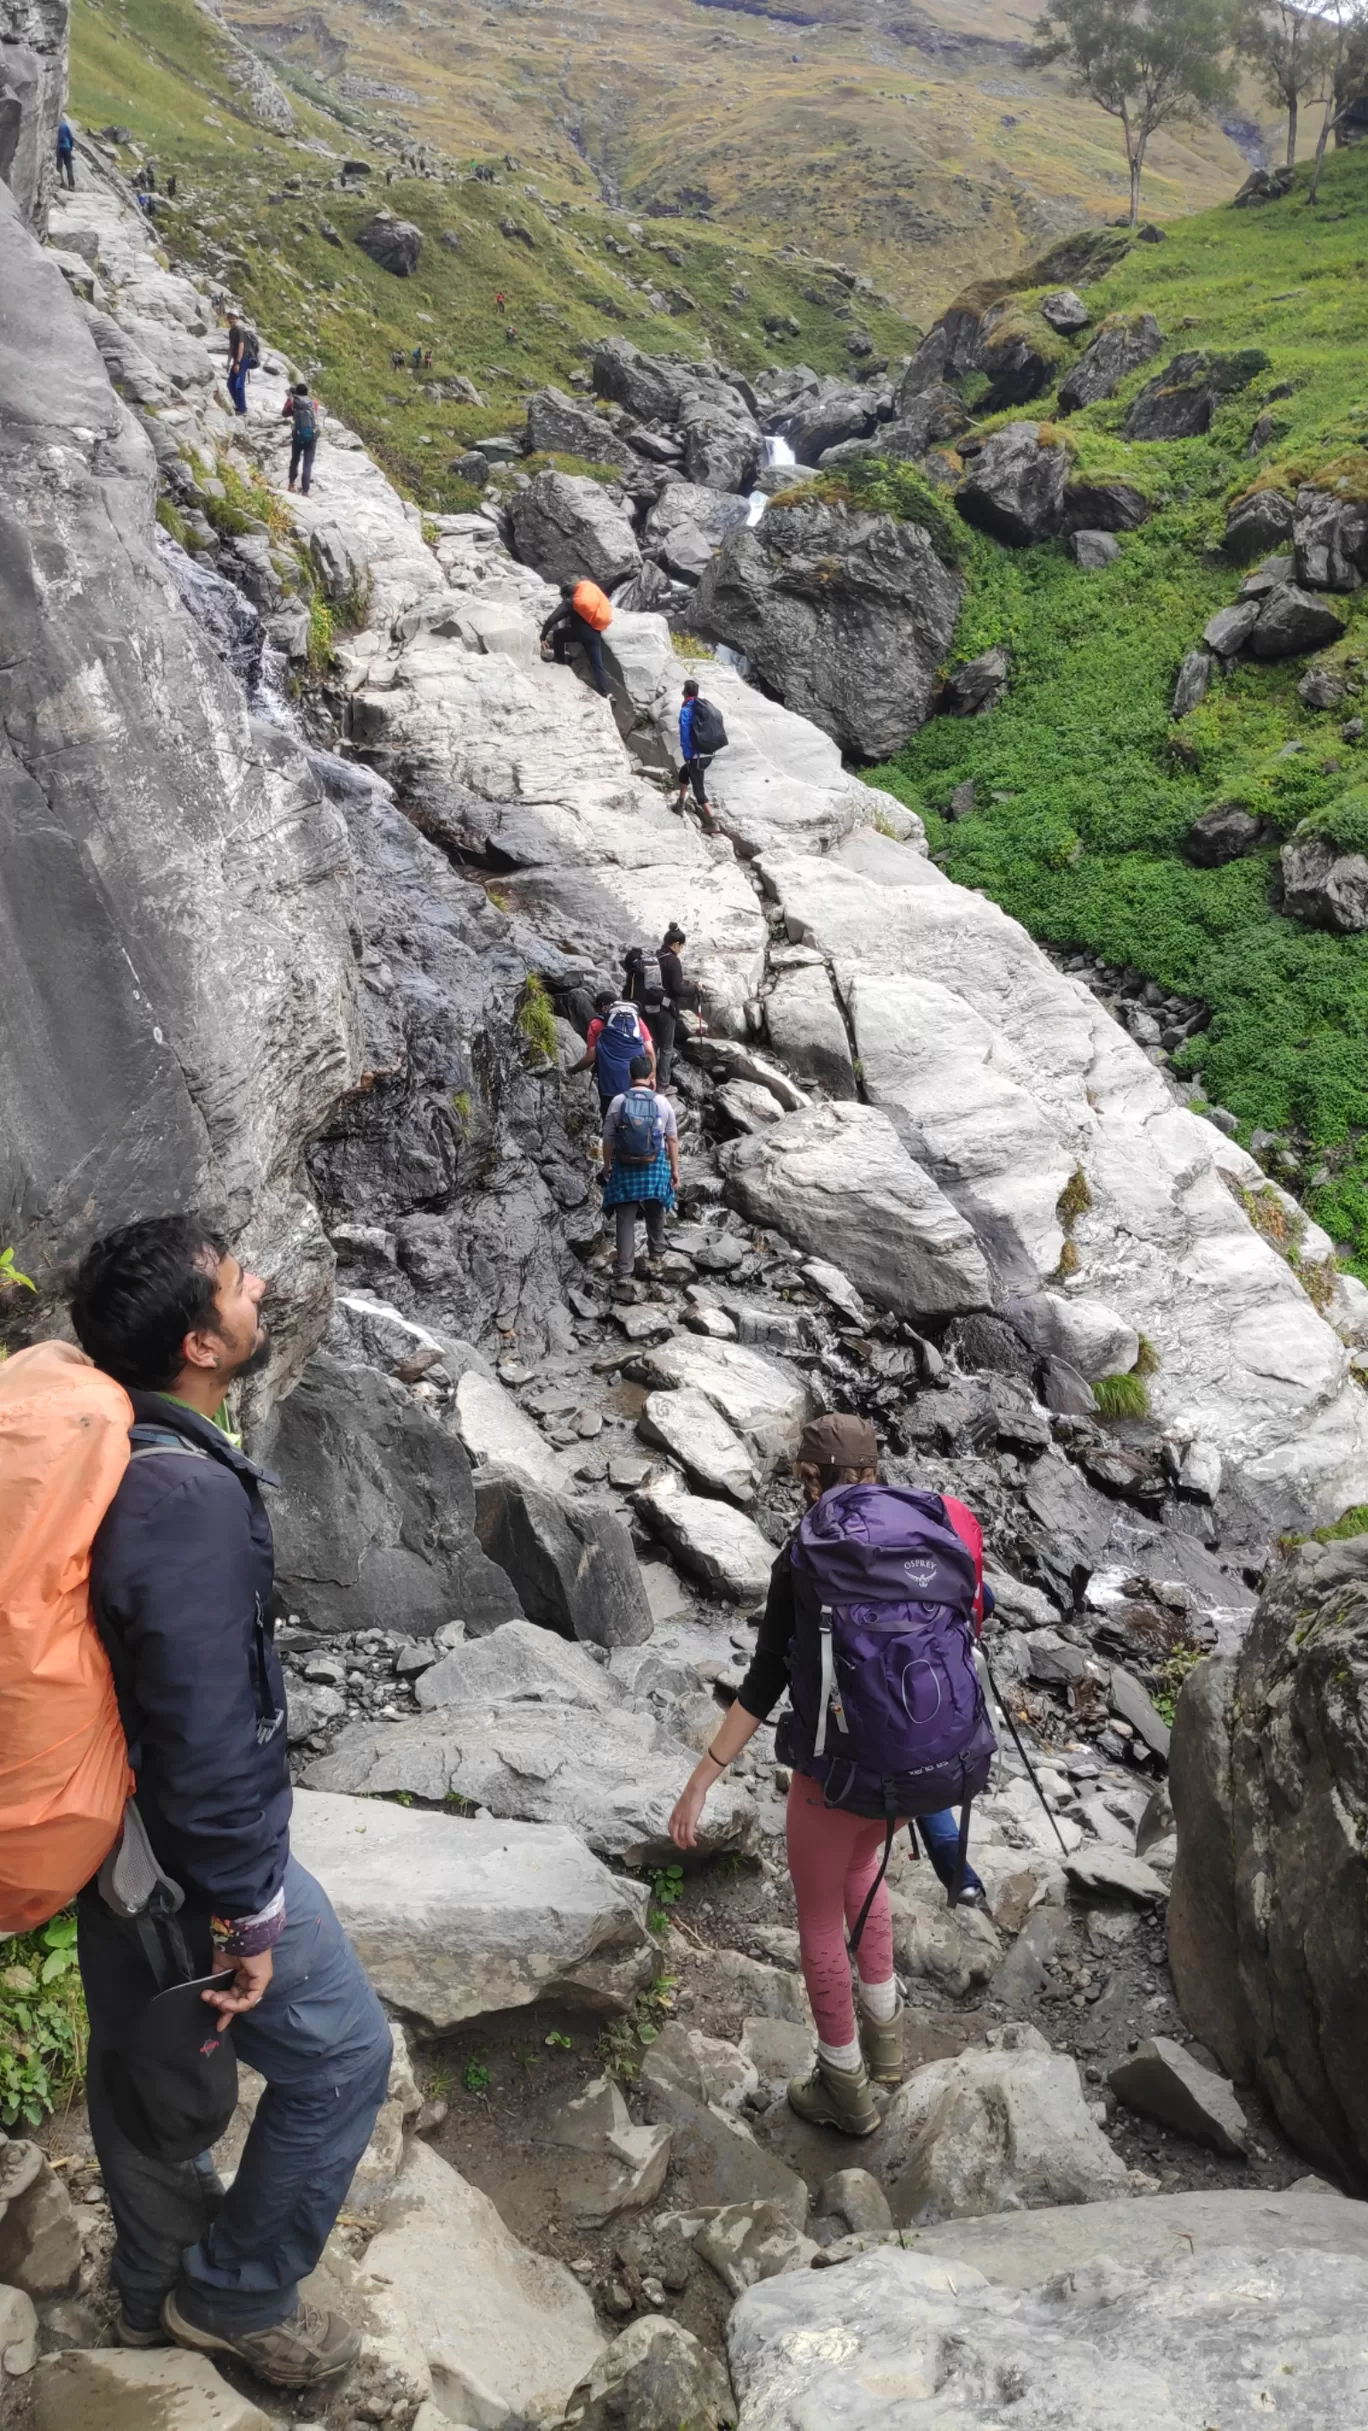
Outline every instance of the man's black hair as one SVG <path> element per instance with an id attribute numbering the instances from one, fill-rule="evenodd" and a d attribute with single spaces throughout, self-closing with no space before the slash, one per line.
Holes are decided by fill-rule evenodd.
<path id="1" fill-rule="evenodd" d="M 559 586 L 561 599 L 566 600 L 573 598 L 575 586 L 569 583 L 563 583 Z"/>
<path id="2" fill-rule="evenodd" d="M 678 924 L 672 921 L 666 930 L 663 942 L 666 947 L 681 945 L 686 942 L 686 934 Z"/>
<path id="3" fill-rule="evenodd" d="M 299 380 L 294 385 L 294 392 L 296 395 L 307 396 L 309 393 L 309 383 L 305 380 Z"/>
<path id="4" fill-rule="evenodd" d="M 163 1392 L 174 1383 L 184 1364 L 182 1346 L 186 1333 L 216 1325 L 217 1266 L 228 1249 L 225 1240 L 196 1214 L 157 1217 L 124 1225 L 91 1245 L 81 1262 L 72 1291 L 71 1315 L 78 1342 L 98 1367 L 127 1387 Z"/>
<path id="5" fill-rule="evenodd" d="M 630 1059 L 629 1068 L 629 1076 L 633 1082 L 649 1078 L 651 1068 L 649 1059 L 643 1055 L 637 1054 Z"/>
<path id="6" fill-rule="evenodd" d="M 685 681 L 683 688 L 683 694 L 686 699 L 698 696 L 700 688 L 697 679 L 690 678 Z"/>
<path id="7" fill-rule="evenodd" d="M 600 991 L 593 999 L 595 1012 L 601 1014 L 617 1000 L 612 989 Z"/>

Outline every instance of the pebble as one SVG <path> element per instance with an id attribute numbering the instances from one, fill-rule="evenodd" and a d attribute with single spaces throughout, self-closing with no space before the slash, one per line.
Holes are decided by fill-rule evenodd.
<path id="1" fill-rule="evenodd" d="M 302 1666 L 303 1675 L 306 1680 L 314 1684 L 340 1688 L 349 1677 L 343 1663 L 334 1657 L 326 1656 L 315 1656 L 307 1658 Z M 363 1677 L 358 1671 L 349 1676 L 354 1682 Z"/>

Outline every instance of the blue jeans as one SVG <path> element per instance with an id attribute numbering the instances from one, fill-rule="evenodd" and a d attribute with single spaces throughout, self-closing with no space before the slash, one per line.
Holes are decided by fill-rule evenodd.
<path id="1" fill-rule="evenodd" d="M 248 374 L 246 366 L 239 357 L 238 362 L 230 367 L 227 378 L 227 387 L 236 412 L 240 417 L 247 413 L 246 388 Z"/>
<path id="2" fill-rule="evenodd" d="M 182 2310 L 199 2326 L 230 2337 L 270 2327 L 295 2310 L 299 2283 L 318 2263 L 385 2094 L 392 2054 L 392 2037 L 380 2004 L 321 1887 L 291 1857 L 284 1872 L 287 1924 L 275 1947 L 272 1980 L 260 2005 L 233 2022 L 237 2055 L 267 2080 L 235 2180 L 226 2194 L 207 2154 L 180 2165 L 150 2159 L 122 2136 L 105 2090 L 102 2058 L 155 1987 L 134 1931 L 88 1892 L 80 1901 L 80 1961 L 92 2026 L 87 2099 L 92 2134 L 116 2228 L 113 2274 L 126 2314 L 137 2327 L 155 2325 L 163 2298 L 176 2286 Z"/>
<path id="3" fill-rule="evenodd" d="M 959 1838 L 959 1824 L 952 1809 L 939 1813 L 916 1817 L 916 1828 L 939 1880 L 949 1889 L 955 1881 Z M 964 1888 L 982 1890 L 984 1885 L 967 1861 L 964 1872 Z"/>

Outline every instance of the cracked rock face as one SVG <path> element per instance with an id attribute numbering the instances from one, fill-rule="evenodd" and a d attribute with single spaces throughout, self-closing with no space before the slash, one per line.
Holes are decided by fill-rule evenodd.
<path id="1" fill-rule="evenodd" d="M 0 617 L 31 641 L 10 675 L 0 778 L 0 968 L 25 975 L 24 1019 L 14 1026 L 0 1087 L 0 1223 L 22 1269 L 37 1276 L 111 1224 L 158 1205 L 202 1204 L 267 1272 L 279 1276 L 276 1379 L 294 1374 L 326 1322 L 332 1258 L 297 1178 L 304 1144 L 359 1076 L 350 858 L 343 824 L 290 737 L 249 720 L 240 691 L 183 609 L 153 542 L 153 449 L 110 383 L 78 302 L 20 225 L 15 196 L 0 186 L 0 243 L 6 255 L 7 339 L 0 368 Z"/>

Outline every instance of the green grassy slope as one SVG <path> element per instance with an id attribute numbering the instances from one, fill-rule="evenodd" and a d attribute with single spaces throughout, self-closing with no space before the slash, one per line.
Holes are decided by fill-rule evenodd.
<path id="1" fill-rule="evenodd" d="M 1238 665 L 1179 726 L 1169 716 L 1176 667 L 1215 608 L 1234 600 L 1241 575 L 1211 558 L 1230 501 L 1258 483 L 1286 487 L 1341 459 L 1357 488 L 1368 483 L 1368 151 L 1332 156 L 1316 211 L 1306 209 L 1302 193 L 1263 210 L 1211 212 L 1175 225 L 1163 249 L 1138 248 L 1087 296 L 1096 322 L 1110 311 L 1153 310 L 1172 350 L 1262 348 L 1271 368 L 1221 409 L 1204 439 L 1129 446 L 1117 436 L 1127 400 L 1166 356 L 1133 377 L 1114 399 L 1059 425 L 1083 469 L 1123 476 L 1157 500 L 1156 514 L 1100 575 L 1079 570 L 1060 541 L 1012 554 L 974 535 L 956 656 L 1008 643 L 1015 667 L 1005 703 L 981 720 L 933 720 L 878 778 L 926 814 L 933 846 L 956 879 L 989 892 L 1052 946 L 1086 948 L 1208 1004 L 1212 1022 L 1178 1060 L 1201 1075 L 1205 1098 L 1291 1140 L 1307 1204 L 1368 1278 L 1368 940 L 1314 932 L 1271 908 L 1277 847 L 1214 872 L 1189 866 L 1178 845 L 1195 815 L 1216 802 L 1238 802 L 1287 831 L 1315 815 L 1349 844 L 1368 839 L 1368 767 L 1339 730 L 1361 699 L 1329 713 L 1303 708 L 1296 690 L 1307 661 Z M 1347 636 L 1324 656 L 1358 684 L 1368 650 L 1368 606 L 1342 597 Z M 975 814 L 952 827 L 939 816 L 954 785 L 975 780 Z M 1264 410 L 1276 424 L 1270 443 L 1250 459 L 1251 427 Z"/>
<path id="2" fill-rule="evenodd" d="M 462 449 L 519 421 L 526 391 L 584 369 L 586 342 L 612 330 L 655 352 L 718 353 L 749 372 L 778 357 L 827 369 L 849 368 L 845 339 L 854 326 L 867 330 L 879 354 L 895 358 L 916 344 L 917 328 L 878 296 L 852 296 L 839 280 L 758 241 L 690 221 L 642 221 L 639 241 L 599 200 L 538 188 L 499 162 L 497 183 L 449 182 L 402 173 L 396 129 L 362 107 L 336 112 L 327 91 L 294 68 L 286 70 L 296 131 L 278 135 L 253 123 L 231 79 L 225 36 L 188 0 L 75 0 L 71 104 L 84 127 L 125 126 L 134 139 L 121 156 L 129 167 L 149 156 L 178 179 L 177 199 L 158 218 L 171 257 L 231 288 L 266 335 L 308 367 L 326 404 L 354 425 L 397 481 L 422 504 L 440 509 L 470 502 L 445 468 Z M 416 274 L 401 280 L 372 264 L 353 239 L 379 203 L 422 228 L 426 241 Z M 330 181 L 348 154 L 374 163 L 369 195 L 334 192 Z M 392 350 L 431 347 L 433 368 L 421 377 L 389 367 Z M 428 390 L 458 372 L 474 380 L 485 409 Z M 797 329 L 777 341 L 763 329 L 768 315 L 789 316 Z M 678 308 L 656 310 L 641 291 L 648 284 Z"/>

